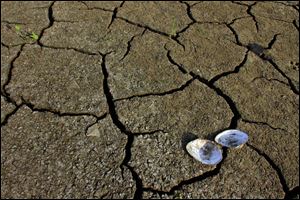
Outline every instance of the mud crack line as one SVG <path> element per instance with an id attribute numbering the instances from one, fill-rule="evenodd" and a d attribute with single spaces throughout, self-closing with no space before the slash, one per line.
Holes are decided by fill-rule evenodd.
<path id="1" fill-rule="evenodd" d="M 195 77 L 192 78 L 178 88 L 172 89 L 171 90 L 159 93 L 150 93 L 138 95 L 135 95 L 128 97 L 116 99 L 113 101 L 115 102 L 123 100 L 129 100 L 133 98 L 138 98 L 150 96 L 163 96 L 175 93 L 175 92 L 182 91 L 192 83 L 195 79 Z"/>
<path id="2" fill-rule="evenodd" d="M 243 60 L 242 61 L 239 65 L 235 67 L 233 71 L 230 71 L 222 73 L 218 75 L 217 75 L 210 80 L 209 83 L 209 84 L 213 84 L 218 80 L 223 77 L 227 76 L 234 73 L 238 73 L 242 66 L 243 67 L 247 61 L 248 57 L 248 54 L 249 50 L 247 50 Z"/>
<path id="3" fill-rule="evenodd" d="M 109 76 L 105 61 L 106 61 L 106 56 L 111 53 L 111 52 L 104 54 L 100 52 L 99 53 L 102 57 L 101 67 L 104 78 L 103 81 L 103 88 L 109 109 L 109 113 L 113 122 L 120 131 L 126 135 L 127 135 L 127 142 L 125 148 L 125 156 L 120 166 L 123 175 L 123 166 L 127 167 L 131 172 L 134 180 L 135 180 L 136 184 L 136 190 L 134 195 L 134 199 L 141 199 L 142 195 L 142 181 L 138 175 L 134 170 L 128 163 L 131 158 L 131 147 L 134 140 L 134 135 L 128 130 L 127 129 L 124 124 L 120 121 L 115 108 L 113 96 L 112 97 L 108 83 L 108 78 Z"/>
<path id="4" fill-rule="evenodd" d="M 231 122 L 228 128 L 231 129 L 235 129 L 237 126 L 238 121 L 241 117 L 241 115 L 238 110 L 233 100 L 220 89 L 211 82 L 203 78 L 191 71 L 189 74 L 190 75 L 195 79 L 199 80 L 199 81 L 215 91 L 217 95 L 221 96 L 226 102 L 234 115 L 231 120 Z M 170 52 L 167 48 L 164 48 L 168 51 L 167 56 L 170 62 L 178 67 L 178 68 L 183 74 L 187 73 L 183 65 L 181 65 L 177 64 L 173 58 L 171 57 Z M 242 67 L 244 65 L 243 62 L 246 62 L 247 58 L 247 56 L 248 50 L 245 55 L 244 59 L 241 64 L 236 67 L 235 71 Z"/>
<path id="5" fill-rule="evenodd" d="M 150 188 L 143 188 L 143 191 L 147 191 L 152 192 L 156 194 L 163 195 L 174 195 L 174 194 L 176 190 L 180 190 L 183 186 L 191 184 L 205 180 L 205 179 L 213 177 L 219 174 L 222 164 L 227 157 L 227 149 L 226 147 L 222 147 L 223 153 L 223 157 L 222 161 L 218 164 L 214 170 L 206 172 L 203 174 L 199 176 L 194 177 L 190 179 L 181 181 L 179 184 L 173 187 L 172 187 L 170 191 L 163 191 L 157 190 Z"/>
<path id="6" fill-rule="evenodd" d="M 294 85 L 292 81 L 280 68 L 273 60 L 273 59 L 267 56 L 263 53 L 264 54 L 259 55 L 260 58 L 264 60 L 269 62 L 284 78 L 286 78 L 289 84 L 290 88 L 295 94 L 299 95 L 299 91 L 297 90 L 295 85 Z"/>
<path id="7" fill-rule="evenodd" d="M 14 62 L 18 59 L 22 52 L 25 45 L 26 44 L 22 44 L 20 48 L 20 49 L 17 54 L 12 60 L 10 63 L 10 69 L 9 67 L 8 77 L 6 81 L 3 85 L 3 92 L 4 96 L 6 96 L 9 100 L 10 95 L 6 90 L 6 88 L 10 81 L 12 77 L 12 71 L 14 67 Z M 15 102 L 14 104 L 16 105 Z"/>
<path id="8" fill-rule="evenodd" d="M 51 27 L 54 23 L 53 10 L 53 8 L 52 8 L 55 2 L 54 0 L 49 7 L 48 10 L 48 17 L 49 23 L 47 27 L 46 27 L 42 30 L 40 35 L 37 41 L 38 44 L 41 45 L 41 42 L 40 41 L 43 35 L 46 30 L 47 29 Z"/>
<path id="9" fill-rule="evenodd" d="M 225 100 L 229 106 L 231 110 L 234 115 L 231 120 L 231 122 L 228 128 L 231 129 L 236 129 L 238 121 L 241 117 L 241 115 L 238 110 L 233 100 L 227 95 L 219 88 L 204 78 L 203 78 L 196 74 L 192 72 L 190 72 L 190 75 L 194 77 L 199 80 L 199 81 L 215 91 L 215 92 Z"/>
<path id="10" fill-rule="evenodd" d="M 131 38 L 127 43 L 127 48 L 125 53 L 121 59 L 120 60 L 121 62 L 124 58 L 125 60 L 125 58 L 129 53 L 131 49 L 132 44 L 131 46 L 131 44 L 133 41 L 135 37 L 139 36 L 143 36 L 143 35 L 147 29 L 144 29 L 142 33 L 140 34 L 135 35 L 131 37 Z"/>
<path id="11" fill-rule="evenodd" d="M 282 186 L 283 190 L 285 193 L 286 195 L 289 191 L 289 188 L 288 187 L 285 179 L 280 169 L 270 157 L 266 154 L 257 148 L 252 145 L 248 143 L 246 143 L 246 145 L 255 151 L 261 156 L 265 158 L 265 159 L 276 172 L 280 180 L 280 182 Z"/>
<path id="12" fill-rule="evenodd" d="M 112 16 L 110 23 L 107 28 L 108 30 L 114 21 L 117 15 L 118 9 L 122 7 L 124 5 L 125 1 L 122 1 L 122 2 L 118 7 L 114 8 Z"/>
<path id="13" fill-rule="evenodd" d="M 287 130 L 280 128 L 274 127 L 269 124 L 266 122 L 259 122 L 246 119 L 243 119 L 242 117 L 241 121 L 252 124 L 263 125 L 265 125 L 269 127 L 274 130 L 281 130 L 287 132 L 289 132 Z"/>
<path id="14" fill-rule="evenodd" d="M 185 49 L 185 47 L 178 39 L 179 35 L 178 37 L 170 35 L 164 32 L 157 30 L 146 25 L 141 24 L 134 22 L 131 21 L 125 18 L 116 16 L 115 18 L 122 20 L 132 25 L 142 28 L 146 29 L 154 33 L 159 34 L 166 37 L 170 38 L 176 42 L 178 44 L 184 49 Z M 181 32 L 180 30 L 179 32 Z M 176 34 L 177 36 L 177 33 Z"/>
<path id="15" fill-rule="evenodd" d="M 296 187 L 287 192 L 284 198 L 285 199 L 297 199 L 297 195 L 299 195 L 299 186 L 296 186 Z"/>

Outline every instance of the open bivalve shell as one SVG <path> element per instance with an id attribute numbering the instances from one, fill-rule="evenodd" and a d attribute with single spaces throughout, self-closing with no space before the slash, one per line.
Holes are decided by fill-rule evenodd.
<path id="1" fill-rule="evenodd" d="M 222 159 L 222 151 L 214 142 L 207 140 L 201 139 L 197 139 L 192 141 L 187 144 L 186 149 L 190 155 L 196 159 L 197 160 L 204 164 L 211 165 L 215 165 L 219 163 Z"/>
<path id="2" fill-rule="evenodd" d="M 245 133 L 239 130 L 231 129 L 232 130 L 227 130 L 220 133 L 215 137 L 215 141 L 219 144 L 226 147 L 230 147 L 237 148 L 242 147 L 242 145 L 246 143 L 248 139 L 248 135 Z"/>

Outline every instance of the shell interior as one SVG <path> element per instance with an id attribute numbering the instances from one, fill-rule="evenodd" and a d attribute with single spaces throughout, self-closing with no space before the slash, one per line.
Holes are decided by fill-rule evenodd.
<path id="1" fill-rule="evenodd" d="M 220 133 L 215 137 L 215 141 L 219 144 L 223 145 L 221 146 L 237 148 L 242 145 L 246 143 L 248 139 L 248 135 L 245 133 L 239 130 L 231 129 L 233 130 L 227 130 Z"/>
<path id="2" fill-rule="evenodd" d="M 215 165 L 219 163 L 222 159 L 222 152 L 221 150 L 215 143 L 208 140 L 198 139 L 192 141 L 187 144 L 186 148 L 189 154 L 197 160 L 204 164 L 211 165 Z"/>

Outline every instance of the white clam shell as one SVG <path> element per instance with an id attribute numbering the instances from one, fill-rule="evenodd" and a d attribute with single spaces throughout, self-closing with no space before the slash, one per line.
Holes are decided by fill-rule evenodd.
<path id="1" fill-rule="evenodd" d="M 238 148 L 242 145 L 246 143 L 248 139 L 248 135 L 245 133 L 239 130 L 233 129 L 229 130 L 227 130 L 220 133 L 215 137 L 215 141 L 223 146 L 228 147 Z"/>
<path id="2" fill-rule="evenodd" d="M 215 165 L 219 163 L 222 159 L 222 151 L 214 142 L 207 140 L 201 139 L 197 139 L 192 141 L 187 144 L 186 149 L 190 155 L 196 159 L 204 164 L 211 165 Z"/>

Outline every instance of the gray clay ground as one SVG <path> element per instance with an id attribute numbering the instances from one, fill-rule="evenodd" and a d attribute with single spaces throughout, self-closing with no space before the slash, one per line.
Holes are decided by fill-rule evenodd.
<path id="1" fill-rule="evenodd" d="M 1 2 L 1 198 L 222 198 L 299 198 L 299 3 L 288 1 L 266 2 L 85 2 Z M 202 138 L 212 138 L 217 133 L 226 129 L 239 129 L 249 133 L 249 141 L 240 149 L 223 149 L 223 161 L 215 166 L 203 165 L 188 155 L 183 148 L 187 135 Z M 33 32 L 39 37 L 35 40 L 29 36 Z"/>

